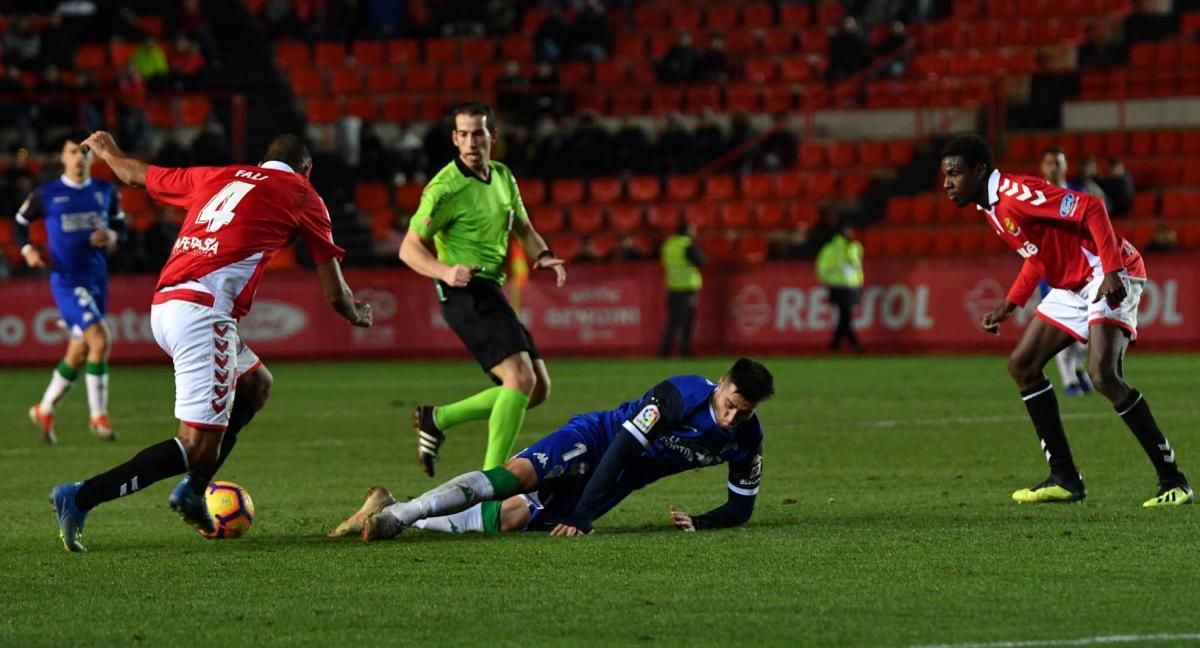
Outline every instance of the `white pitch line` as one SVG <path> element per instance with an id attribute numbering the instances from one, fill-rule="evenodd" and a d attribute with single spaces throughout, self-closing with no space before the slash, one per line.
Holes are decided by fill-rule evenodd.
<path id="1" fill-rule="evenodd" d="M 1187 642 L 1200 642 L 1200 633 L 1181 634 L 1118 635 L 1086 637 L 1071 639 L 1055 639 L 943 644 L 911 646 L 908 648 L 1033 648 L 1067 646 L 1086 646 L 1115 644 L 1138 643 Z"/>

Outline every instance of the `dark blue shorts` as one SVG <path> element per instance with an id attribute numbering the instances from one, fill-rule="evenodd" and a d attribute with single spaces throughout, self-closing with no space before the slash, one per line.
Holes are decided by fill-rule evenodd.
<path id="1" fill-rule="evenodd" d="M 107 309 L 107 282 L 103 280 L 95 281 L 79 281 L 52 272 L 50 278 L 51 292 L 70 333 L 71 337 L 80 337 L 89 326 L 104 320 Z"/>
<path id="2" fill-rule="evenodd" d="M 599 427 L 604 423 L 595 415 L 580 415 L 571 419 L 560 429 L 536 442 L 516 455 L 530 460 L 538 477 L 539 487 L 536 492 L 525 495 L 532 515 L 524 530 L 550 530 L 574 511 L 592 473 L 599 462 L 606 447 L 597 448 L 596 438 L 608 438 Z M 612 501 L 603 510 L 610 508 L 627 494 L 613 495 Z"/>

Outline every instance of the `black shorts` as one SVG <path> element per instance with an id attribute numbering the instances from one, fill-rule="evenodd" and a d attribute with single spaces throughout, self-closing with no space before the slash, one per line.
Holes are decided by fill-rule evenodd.
<path id="1" fill-rule="evenodd" d="M 500 286 L 493 281 L 482 278 L 475 278 L 464 288 L 453 288 L 439 282 L 438 287 L 443 317 L 447 324 L 458 336 L 487 374 L 507 357 L 523 351 L 527 352 L 532 360 L 541 359 L 540 354 L 530 333 L 520 321 L 507 300 Z"/>

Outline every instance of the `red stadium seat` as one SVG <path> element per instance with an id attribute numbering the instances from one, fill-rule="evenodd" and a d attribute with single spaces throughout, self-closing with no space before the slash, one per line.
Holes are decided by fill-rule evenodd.
<path id="1" fill-rule="evenodd" d="M 669 22 L 669 28 L 676 30 L 684 30 L 693 31 L 699 29 L 702 19 L 702 15 L 700 11 L 697 7 L 685 4 L 672 8 L 667 16 L 666 21 Z"/>
<path id="2" fill-rule="evenodd" d="M 306 115 L 309 122 L 315 124 L 329 124 L 335 122 L 341 115 L 341 109 L 336 100 L 327 98 L 313 98 L 308 100 L 306 107 Z"/>
<path id="3" fill-rule="evenodd" d="M 539 233 L 546 235 L 555 234 L 564 230 L 566 221 L 563 208 L 552 206 L 539 206 L 530 211 L 530 218 L 531 222 Z M 562 251 L 555 247 L 555 252 L 561 256 Z"/>
<path id="4" fill-rule="evenodd" d="M 820 217 L 820 213 L 818 207 L 814 204 L 807 202 L 792 203 L 789 207 L 789 218 L 790 224 L 794 227 L 798 226 L 811 227 L 817 224 Z"/>
<path id="5" fill-rule="evenodd" d="M 458 61 L 458 44 L 455 40 L 447 38 L 433 38 L 424 40 L 424 55 L 423 60 L 428 63 L 443 64 L 452 63 Z"/>
<path id="6" fill-rule="evenodd" d="M 792 86 L 782 85 L 773 85 L 767 87 L 763 92 L 763 111 L 770 113 L 790 112 L 795 105 L 795 94 Z"/>
<path id="7" fill-rule="evenodd" d="M 354 65 L 360 67 L 371 67 L 383 64 L 385 51 L 384 44 L 378 41 L 368 41 L 360 40 L 354 42 L 352 46 L 352 56 L 354 60 Z"/>
<path id="8" fill-rule="evenodd" d="M 481 64 L 496 59 L 496 48 L 495 43 L 492 39 L 486 38 L 467 38 L 460 41 L 461 53 L 461 60 L 468 63 L 475 64 Z M 500 56 L 507 58 L 510 57 L 507 53 L 501 52 Z"/>
<path id="9" fill-rule="evenodd" d="M 639 205 L 616 205 L 609 208 L 609 221 L 612 228 L 618 232 L 634 232 L 640 230 L 643 225 L 642 219 L 643 207 Z"/>
<path id="10" fill-rule="evenodd" d="M 753 3 L 742 6 L 741 15 L 741 24 L 746 28 L 765 28 L 773 25 L 775 9 L 769 3 Z"/>
<path id="11" fill-rule="evenodd" d="M 753 58 L 747 61 L 745 67 L 745 77 L 748 82 L 759 84 L 768 84 L 774 82 L 778 73 L 778 66 L 773 58 L 761 58 Z"/>
<path id="12" fill-rule="evenodd" d="M 396 207 L 403 212 L 410 214 L 416 210 L 419 205 L 423 190 L 423 186 L 416 183 L 409 183 L 396 187 L 393 196 Z"/>
<path id="13" fill-rule="evenodd" d="M 408 65 L 401 74 L 401 78 L 403 87 L 406 91 L 415 92 L 429 92 L 436 89 L 438 80 L 438 69 L 432 66 L 412 65 Z"/>
<path id="14" fill-rule="evenodd" d="M 421 60 L 420 52 L 419 41 L 410 39 L 394 39 L 387 42 L 386 49 L 386 59 L 388 64 L 393 65 L 407 65 L 416 63 Z"/>
<path id="15" fill-rule="evenodd" d="M 668 12 L 662 7 L 650 5 L 643 5 L 636 8 L 633 15 L 633 21 L 635 29 L 640 32 L 644 32 L 657 31 L 666 27 L 669 16 Z"/>
<path id="16" fill-rule="evenodd" d="M 719 86 L 713 85 L 688 87 L 685 91 L 683 106 L 684 111 L 690 113 L 696 113 L 706 109 L 710 109 L 716 112 L 721 110 L 721 90 Z"/>
<path id="17" fill-rule="evenodd" d="M 519 188 L 522 201 L 527 207 L 540 205 L 546 202 L 547 193 L 545 181 L 536 178 L 521 181 Z"/>
<path id="18" fill-rule="evenodd" d="M 802 83 L 811 80 L 813 76 L 812 70 L 806 57 L 802 56 L 796 56 L 783 59 L 780 65 L 781 80 L 791 83 Z"/>
<path id="19" fill-rule="evenodd" d="M 812 21 L 812 7 L 804 4 L 798 4 L 786 3 L 779 6 L 780 20 L 781 24 L 790 27 L 807 27 Z"/>
<path id="20" fill-rule="evenodd" d="M 725 87 L 724 111 L 729 112 L 745 111 L 750 112 L 758 112 L 760 107 L 760 91 L 757 85 L 751 84 L 732 84 Z"/>
<path id="21" fill-rule="evenodd" d="M 601 61 L 594 66 L 593 71 L 593 75 L 595 84 L 600 87 L 617 87 L 624 83 L 628 75 L 628 68 L 623 61 Z"/>
<path id="22" fill-rule="evenodd" d="M 298 68 L 293 71 L 290 76 L 290 83 L 293 91 L 297 96 L 301 98 L 325 94 L 325 88 L 324 80 L 315 69 L 307 68 Z"/>
<path id="23" fill-rule="evenodd" d="M 395 123 L 406 123 L 414 120 L 415 116 L 415 110 L 412 99 L 406 95 L 392 94 L 387 97 L 384 102 L 382 117 L 383 121 Z"/>
<path id="24" fill-rule="evenodd" d="M 673 112 L 681 111 L 683 102 L 684 92 L 682 88 L 675 86 L 661 86 L 649 93 L 649 102 L 648 109 L 651 114 L 658 115 L 663 115 Z"/>
<path id="25" fill-rule="evenodd" d="M 1131 215 L 1135 218 L 1150 218 L 1158 215 L 1158 201 L 1159 197 L 1157 193 L 1143 192 L 1136 193 L 1131 208 Z"/>
<path id="26" fill-rule="evenodd" d="M 623 185 L 619 178 L 608 177 L 592 179 L 589 183 L 589 194 L 590 200 L 601 203 L 613 203 L 621 200 L 623 192 Z"/>
<path id="27" fill-rule="evenodd" d="M 567 262 L 571 262 L 577 259 L 580 253 L 582 245 L 580 238 L 575 235 L 562 235 L 554 238 L 551 246 L 557 256 Z"/>
<path id="28" fill-rule="evenodd" d="M 737 241 L 737 257 L 744 263 L 752 265 L 757 265 L 766 261 L 768 253 L 768 243 L 766 237 L 760 234 L 752 233 L 743 233 Z"/>
<path id="29" fill-rule="evenodd" d="M 831 166 L 835 168 L 843 169 L 858 165 L 858 150 L 854 143 L 850 142 L 835 142 L 830 146 L 829 153 L 829 158 Z"/>
<path id="30" fill-rule="evenodd" d="M 646 208 L 646 221 L 647 225 L 660 231 L 673 233 L 678 227 L 680 220 L 680 213 L 679 206 L 675 204 L 662 203 L 651 205 Z"/>
<path id="31" fill-rule="evenodd" d="M 318 67 L 329 69 L 340 68 L 346 65 L 346 48 L 343 42 L 318 42 L 314 47 L 313 54 L 313 59 Z"/>
<path id="32" fill-rule="evenodd" d="M 685 202 L 693 200 L 699 195 L 699 179 L 695 176 L 677 176 L 667 179 L 666 197 L 672 201 L 681 202 Z"/>
<path id="33" fill-rule="evenodd" d="M 913 198 L 904 196 L 894 196 L 888 199 L 887 212 L 886 219 L 889 224 L 898 225 L 910 224 L 914 220 L 913 216 L 914 202 Z"/>
<path id="34" fill-rule="evenodd" d="M 689 203 L 684 209 L 684 218 L 690 223 L 694 224 L 699 231 L 702 232 L 713 230 L 718 226 L 718 213 L 715 205 L 711 203 L 702 203 Z"/>
<path id="35" fill-rule="evenodd" d="M 446 65 L 441 67 L 441 90 L 450 92 L 470 90 L 475 87 L 475 72 L 473 66 L 463 65 Z"/>
<path id="36" fill-rule="evenodd" d="M 781 198 L 802 198 L 807 196 L 809 192 L 809 179 L 806 174 L 799 172 L 782 172 L 773 175 L 774 187 L 774 195 Z"/>
<path id="37" fill-rule="evenodd" d="M 754 221 L 754 215 L 750 203 L 746 202 L 728 202 L 723 204 L 720 209 L 719 218 L 721 227 L 728 229 L 743 229 L 751 227 Z"/>
<path id="38" fill-rule="evenodd" d="M 739 181 L 741 198 L 749 200 L 763 200 L 772 196 L 772 180 L 770 176 L 766 174 L 757 173 L 755 174 L 747 174 L 740 177 Z"/>
<path id="39" fill-rule="evenodd" d="M 584 233 L 593 233 L 601 230 L 604 224 L 604 212 L 603 207 L 587 205 L 576 205 L 571 208 L 570 227 L 573 232 Z"/>
<path id="40" fill-rule="evenodd" d="M 911 162 L 915 152 L 914 142 L 907 140 L 892 140 L 887 143 L 887 159 L 890 166 L 897 167 L 904 166 Z"/>
<path id="41" fill-rule="evenodd" d="M 583 202 L 585 185 L 583 181 L 578 179 L 559 179 L 554 181 L 551 187 L 551 202 L 556 205 L 575 205 Z"/>
<path id="42" fill-rule="evenodd" d="M 612 93 L 611 102 L 612 105 L 611 112 L 617 115 L 638 114 L 642 112 L 646 102 L 647 92 L 643 89 L 626 87 L 617 89 Z"/>
<path id="43" fill-rule="evenodd" d="M 212 112 L 212 107 L 211 102 L 207 97 L 201 96 L 187 96 L 179 99 L 179 120 L 181 125 L 186 126 L 198 126 L 202 125 Z"/>
<path id="44" fill-rule="evenodd" d="M 276 64 L 283 70 L 293 70 L 310 66 L 312 61 L 308 46 L 302 42 L 290 41 L 279 41 L 275 47 Z M 107 52 L 100 46 L 96 44 L 84 44 L 76 54 L 76 66 L 83 68 L 101 67 L 108 64 Z"/>
<path id="45" fill-rule="evenodd" d="M 773 55 L 789 56 L 797 52 L 797 35 L 794 30 L 785 28 L 781 29 L 770 29 L 762 32 L 761 46 L 763 53 Z"/>
<path id="46" fill-rule="evenodd" d="M 705 24 L 711 30 L 730 31 L 738 25 L 738 6 L 734 3 L 709 4 L 705 13 Z"/>
<path id="47" fill-rule="evenodd" d="M 629 180 L 627 188 L 630 200 L 641 203 L 646 203 L 655 201 L 659 198 L 660 192 L 660 183 L 657 177 L 636 177 Z"/>
<path id="48" fill-rule="evenodd" d="M 367 211 L 373 211 L 389 207 L 391 198 L 389 188 L 383 183 L 365 182 L 361 182 L 356 185 L 355 192 L 355 204 L 360 210 Z"/>
<path id="49" fill-rule="evenodd" d="M 335 70 L 331 73 L 329 86 L 331 94 L 340 95 L 345 95 L 360 92 L 364 86 L 362 74 L 358 68 L 340 68 Z"/>
<path id="50" fill-rule="evenodd" d="M 356 95 L 346 98 L 345 107 L 345 111 L 348 116 L 356 117 L 365 121 L 372 122 L 377 120 L 380 114 L 378 105 L 374 95 Z"/>
<path id="51" fill-rule="evenodd" d="M 728 175 L 713 175 L 706 178 L 704 185 L 703 198 L 707 201 L 724 201 L 732 199 L 736 193 L 736 184 L 733 177 Z"/>
<path id="52" fill-rule="evenodd" d="M 884 142 L 877 140 L 870 140 L 861 142 L 859 151 L 862 165 L 871 168 L 877 168 L 887 166 L 886 161 L 886 146 Z"/>
<path id="53" fill-rule="evenodd" d="M 761 229 L 778 229 L 784 227 L 787 223 L 787 204 L 782 202 L 773 201 L 771 202 L 760 203 L 756 205 L 754 222 L 756 226 Z"/>
<path id="54" fill-rule="evenodd" d="M 617 37 L 614 49 L 613 57 L 622 60 L 639 60 L 645 57 L 647 50 L 647 40 L 644 33 L 634 33 L 632 34 L 621 34 Z"/>
<path id="55" fill-rule="evenodd" d="M 534 58 L 534 50 L 533 39 L 526 36 L 519 35 L 502 38 L 499 42 L 498 48 L 499 56 L 506 59 L 512 59 L 524 63 L 532 62 Z"/>
<path id="56" fill-rule="evenodd" d="M 377 67 L 369 70 L 367 77 L 367 91 L 378 94 L 391 93 L 399 91 L 400 85 L 400 80 L 394 70 L 388 67 Z"/>
<path id="57" fill-rule="evenodd" d="M 800 165 L 806 169 L 816 169 L 828 166 L 828 147 L 824 144 L 812 142 L 806 142 L 799 145 L 798 157 Z"/>

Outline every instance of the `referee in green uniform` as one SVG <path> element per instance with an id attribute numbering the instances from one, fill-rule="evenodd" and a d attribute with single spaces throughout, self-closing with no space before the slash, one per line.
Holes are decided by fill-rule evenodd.
<path id="1" fill-rule="evenodd" d="M 515 234 L 530 258 L 536 259 L 533 268 L 554 270 L 560 288 L 567 278 L 563 260 L 557 259 L 530 222 L 513 175 L 507 166 L 489 159 L 496 134 L 495 117 L 488 106 L 474 102 L 455 109 L 452 139 L 459 155 L 428 182 L 398 256 L 416 272 L 434 280 L 445 321 L 498 385 L 454 403 L 439 406 L 421 405 L 414 410 L 413 419 L 418 438 L 418 458 L 425 472 L 433 477 L 445 430 L 465 422 L 488 419 L 488 441 L 483 470 L 501 466 L 509 459 L 527 409 L 545 401 L 551 390 L 547 369 L 529 332 L 521 323 L 501 290 L 511 231 Z"/>

